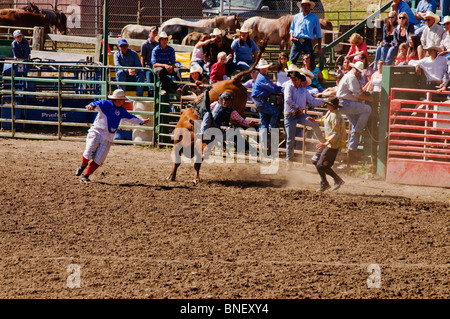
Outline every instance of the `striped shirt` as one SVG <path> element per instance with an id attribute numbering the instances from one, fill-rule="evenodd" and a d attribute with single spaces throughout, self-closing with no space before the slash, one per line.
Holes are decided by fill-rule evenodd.
<path id="1" fill-rule="evenodd" d="M 175 59 L 176 61 L 175 55 L 175 51 L 172 47 L 168 46 L 167 46 L 165 50 L 159 45 L 153 49 L 152 53 L 151 62 L 153 66 L 156 63 L 172 65 L 175 64 Z"/>

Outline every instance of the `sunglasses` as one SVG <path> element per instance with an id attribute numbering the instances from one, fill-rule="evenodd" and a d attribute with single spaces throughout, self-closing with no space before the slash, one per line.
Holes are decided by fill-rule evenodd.
<path id="1" fill-rule="evenodd" d="M 395 16 L 390 16 L 387 18 L 391 19 L 395 19 Z"/>
<path id="2" fill-rule="evenodd" d="M 408 19 L 405 17 L 400 17 L 397 19 Z"/>
<path id="3" fill-rule="evenodd" d="M 423 20 L 427 22 L 432 21 L 431 19 L 425 19 Z"/>

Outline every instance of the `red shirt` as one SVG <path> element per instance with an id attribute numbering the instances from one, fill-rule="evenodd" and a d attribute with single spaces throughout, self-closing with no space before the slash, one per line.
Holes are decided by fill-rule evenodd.
<path id="1" fill-rule="evenodd" d="M 213 64 L 211 69 L 210 78 L 213 83 L 223 80 L 223 79 L 226 74 L 226 64 L 222 64 L 219 62 L 217 62 Z"/>

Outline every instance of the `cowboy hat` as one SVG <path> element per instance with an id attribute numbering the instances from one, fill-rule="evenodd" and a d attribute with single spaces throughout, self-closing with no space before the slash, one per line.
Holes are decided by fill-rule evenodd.
<path id="1" fill-rule="evenodd" d="M 312 79 L 314 78 L 314 74 L 310 71 L 305 68 L 301 68 L 300 70 L 301 70 L 300 72 L 306 76 Z"/>
<path id="2" fill-rule="evenodd" d="M 354 68 L 358 70 L 359 72 L 363 72 L 365 71 L 364 67 L 364 63 L 362 61 L 358 61 L 355 63 L 350 63 L 349 65 Z"/>
<path id="3" fill-rule="evenodd" d="M 190 68 L 190 73 L 194 73 L 199 72 L 201 75 L 203 72 L 203 68 L 198 64 L 193 64 Z"/>
<path id="4" fill-rule="evenodd" d="M 445 16 L 443 20 L 444 21 L 440 23 L 444 25 L 449 22 L 450 22 L 450 16 Z"/>
<path id="5" fill-rule="evenodd" d="M 424 50 L 435 50 L 439 52 L 442 52 L 443 51 L 443 47 L 441 46 L 428 46 L 430 47 L 425 47 Z"/>
<path id="6" fill-rule="evenodd" d="M 340 105 L 339 99 L 336 97 L 329 97 L 328 99 L 324 101 L 324 104 L 328 104 L 334 107 L 334 109 L 341 108 L 343 107 L 341 103 Z"/>
<path id="7" fill-rule="evenodd" d="M 160 39 L 163 38 L 167 38 L 169 40 L 173 37 L 170 35 L 171 36 L 167 35 L 167 33 L 163 31 L 159 33 L 158 36 L 157 35 L 155 39 L 159 42 Z"/>
<path id="8" fill-rule="evenodd" d="M 315 2 L 308 0 L 302 0 L 301 2 L 297 2 L 297 6 L 301 9 L 301 4 L 310 4 L 311 8 L 311 11 L 315 6 Z"/>
<path id="9" fill-rule="evenodd" d="M 270 64 L 264 59 L 260 59 L 259 63 L 255 67 L 256 69 L 260 69 L 269 68 L 272 64 L 271 62 Z"/>
<path id="10" fill-rule="evenodd" d="M 428 12 L 427 10 L 424 18 L 431 17 L 435 20 L 435 23 L 439 23 L 440 21 L 440 17 L 431 11 L 429 9 Z"/>
<path id="11" fill-rule="evenodd" d="M 236 29 L 236 33 L 239 35 L 241 32 L 246 33 L 248 33 L 250 36 L 252 32 L 252 29 L 248 29 L 248 27 L 244 26 L 242 26 L 241 29 Z"/>
<path id="12" fill-rule="evenodd" d="M 214 28 L 212 33 L 210 33 L 210 36 L 224 36 L 225 31 L 223 30 L 218 29 L 220 28 Z"/>
<path id="13" fill-rule="evenodd" d="M 288 72 L 288 73 L 290 72 L 297 71 L 301 73 L 301 69 L 296 66 L 295 64 L 291 64 L 288 69 L 284 69 L 284 72 Z"/>
<path id="14" fill-rule="evenodd" d="M 125 92 L 121 89 L 116 89 L 113 93 L 113 94 L 108 96 L 109 99 L 114 99 L 118 100 L 121 99 L 126 100 L 128 99 L 125 94 Z"/>

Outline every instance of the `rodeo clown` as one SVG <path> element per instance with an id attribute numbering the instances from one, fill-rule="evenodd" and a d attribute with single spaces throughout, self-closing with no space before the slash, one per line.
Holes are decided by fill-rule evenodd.
<path id="1" fill-rule="evenodd" d="M 87 166 L 87 172 L 81 177 L 80 181 L 86 183 L 90 183 L 89 177 L 98 167 L 102 165 L 109 151 L 116 132 L 122 119 L 132 124 L 138 124 L 142 125 L 148 123 L 150 119 L 141 119 L 127 112 L 123 106 L 124 103 L 127 98 L 123 89 L 116 89 L 113 94 L 108 96 L 108 100 L 102 100 L 93 102 L 87 105 L 85 109 L 92 110 L 97 109 L 98 113 L 92 127 L 89 129 L 86 141 L 86 147 L 82 157 L 82 162 L 76 171 L 76 176 L 80 176 Z"/>

